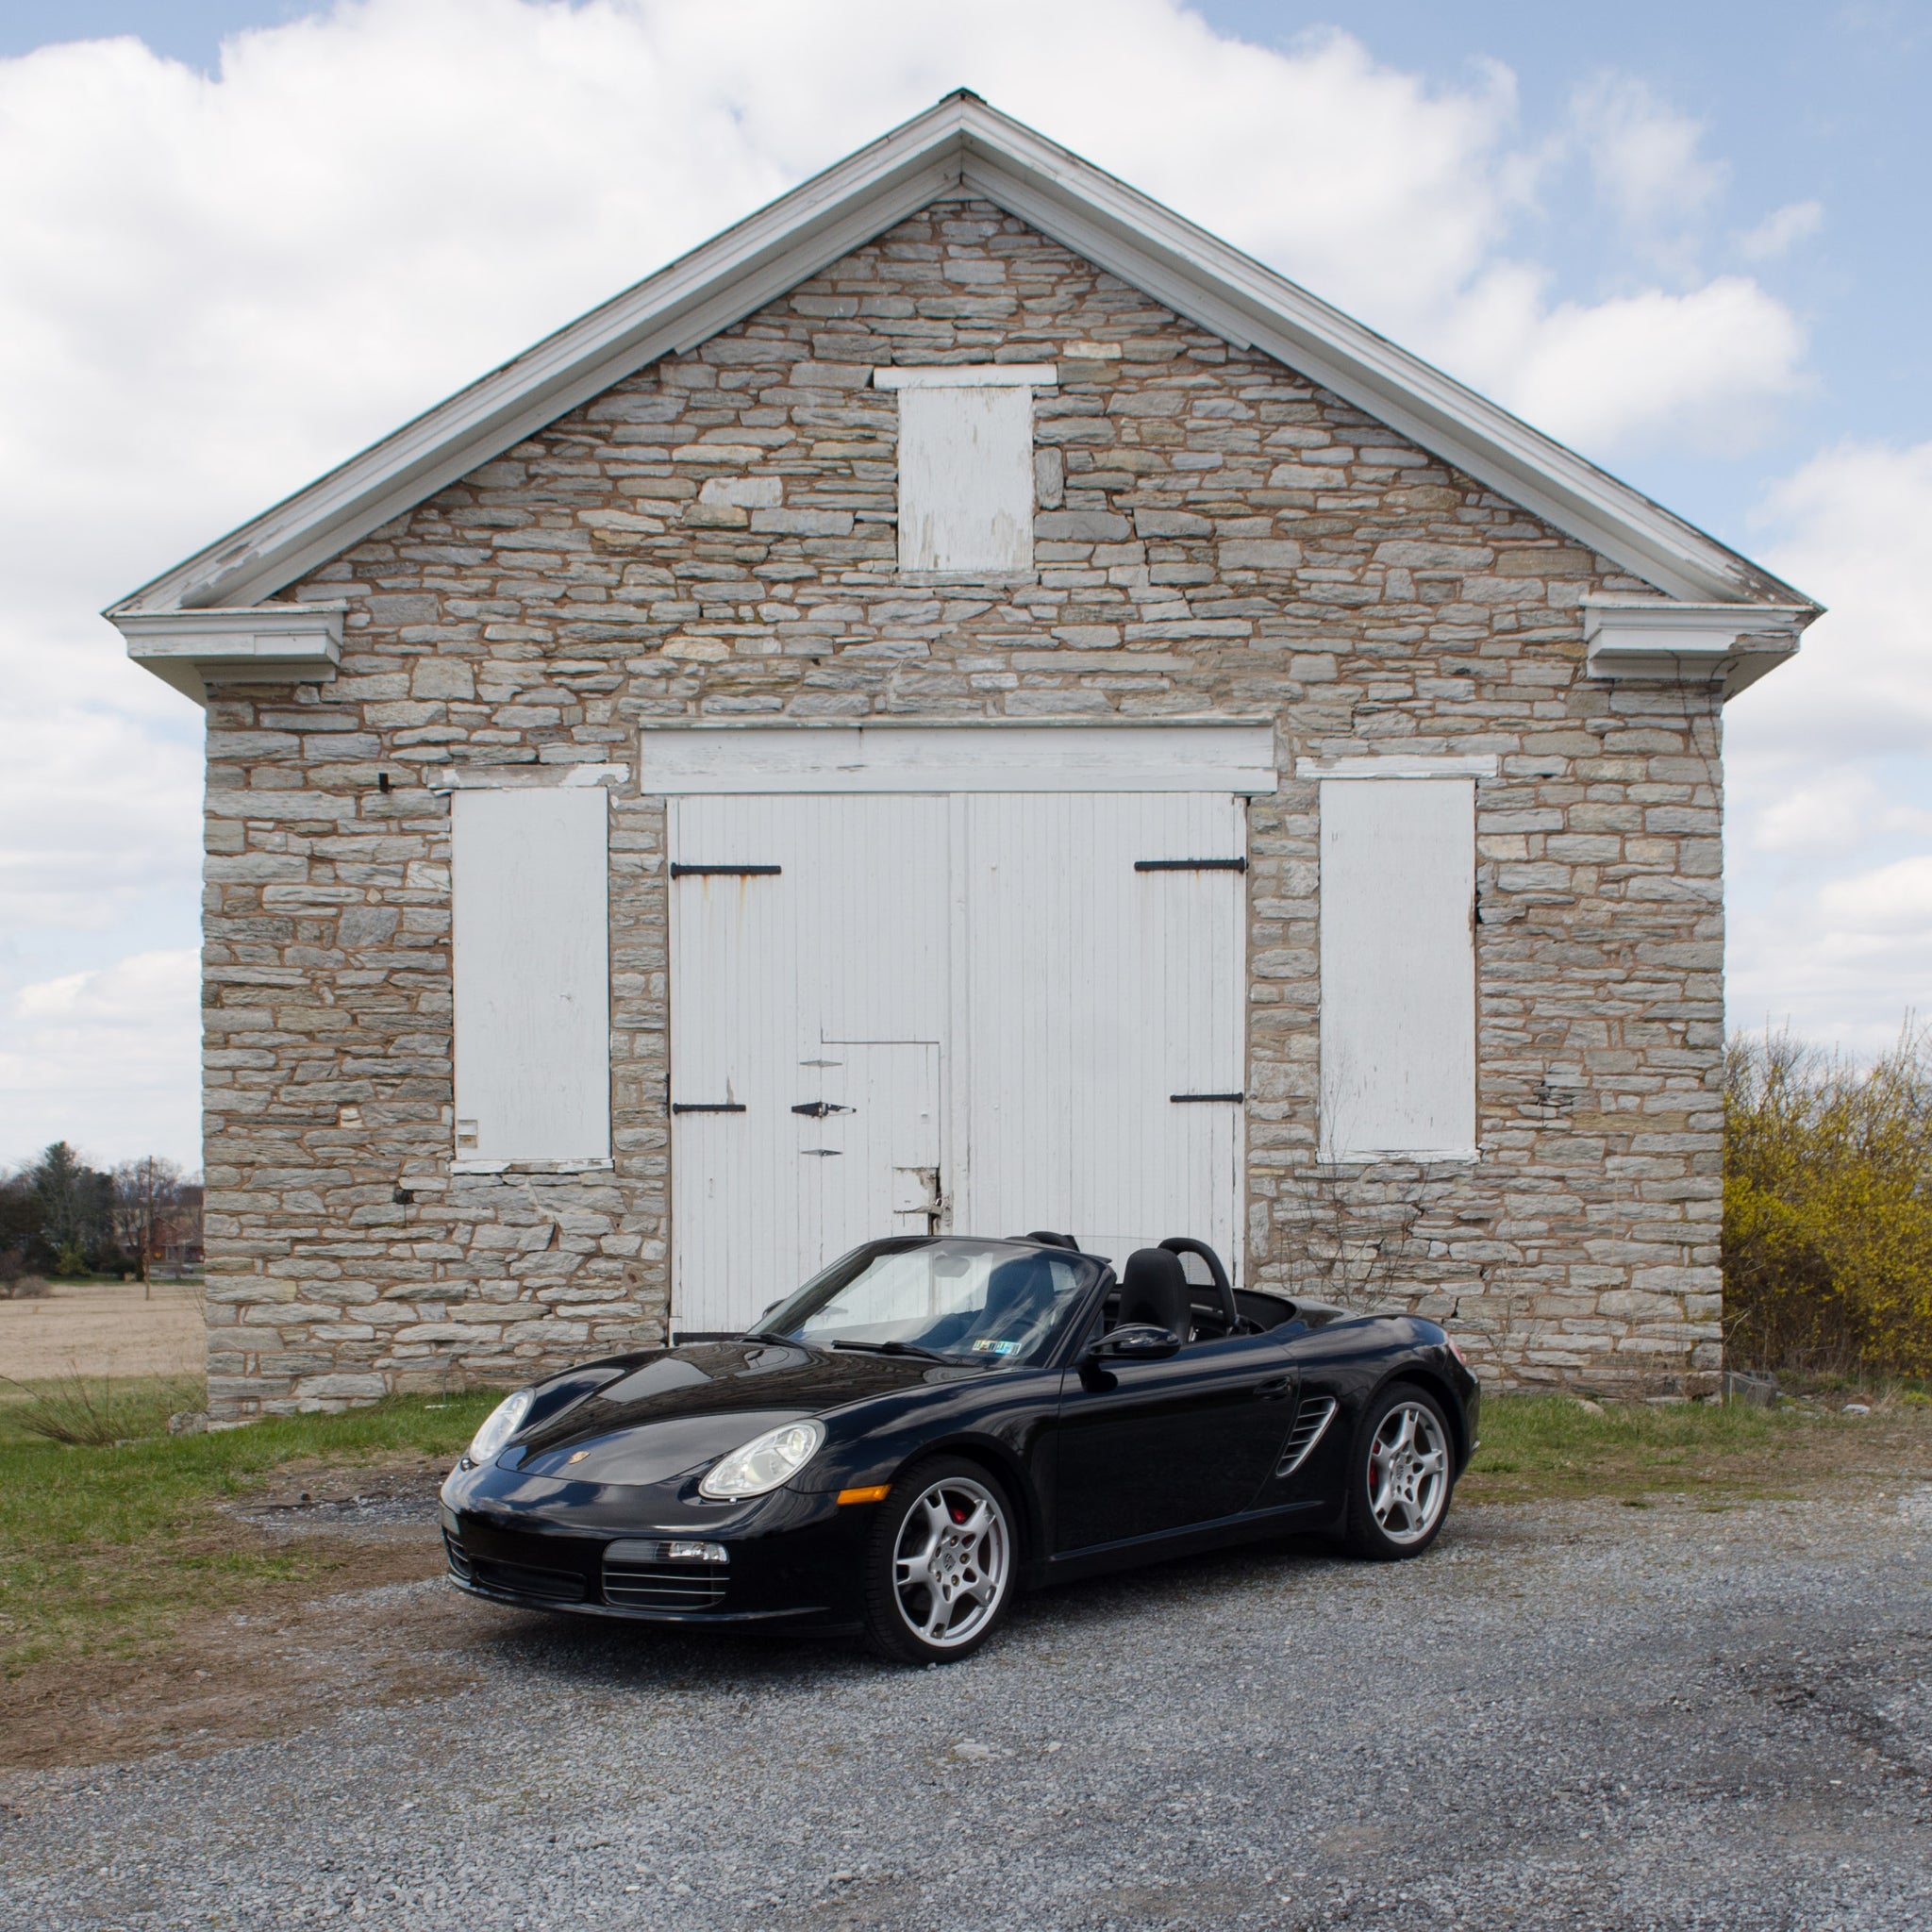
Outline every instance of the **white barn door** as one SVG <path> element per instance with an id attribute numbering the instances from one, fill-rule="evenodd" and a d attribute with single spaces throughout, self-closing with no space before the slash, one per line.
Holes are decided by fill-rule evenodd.
<path id="1" fill-rule="evenodd" d="M 1114 1259 L 1171 1234 L 1208 1239 L 1239 1271 L 1244 1024 L 1245 806 L 1230 793 L 984 793 L 678 797 L 670 800 L 674 1325 L 679 1332 L 736 1329 L 841 1251 L 883 1234 L 943 1230 L 993 1236 L 1058 1227 Z"/>
<path id="2" fill-rule="evenodd" d="M 941 1167 L 941 1048 L 946 1007 L 945 801 L 925 796 L 683 797 L 669 801 L 674 1326 L 681 1331 L 734 1330 L 857 1242 L 894 1230 L 896 1195 Z"/>
<path id="3" fill-rule="evenodd" d="M 1243 801 L 1224 793 L 977 795 L 957 801 L 964 821 L 958 850 L 971 930 L 956 1022 L 960 1039 L 956 1227 L 988 1235 L 1058 1228 L 1120 1265 L 1133 1249 L 1181 1233 L 1206 1240 L 1239 1271 L 1244 1028 L 1245 815 Z"/>

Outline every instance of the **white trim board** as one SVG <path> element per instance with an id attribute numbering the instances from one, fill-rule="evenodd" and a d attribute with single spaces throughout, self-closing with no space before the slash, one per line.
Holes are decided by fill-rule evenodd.
<path id="1" fill-rule="evenodd" d="M 983 196 L 1228 341 L 1275 357 L 1674 597 L 1818 608 L 1756 565 L 1487 400 L 1204 230 L 962 90 L 561 330 L 113 606 L 109 617 L 250 603 L 269 596 L 481 463 L 665 354 L 687 352 L 936 200 L 961 192 Z"/>
<path id="2" fill-rule="evenodd" d="M 1259 723 L 1216 723 L 1099 725 L 1053 724 L 676 728 L 643 731 L 640 742 L 639 791 L 645 795 L 881 792 L 924 793 L 965 792 L 1219 791 L 1266 796 L 1276 790 L 1273 726 Z"/>
<path id="3" fill-rule="evenodd" d="M 1010 364 L 939 365 L 914 367 L 877 367 L 873 372 L 873 385 L 879 390 L 901 390 L 918 388 L 1005 387 L 1055 387 L 1058 380 L 1058 364 Z"/>
<path id="4" fill-rule="evenodd" d="M 1380 754 L 1296 758 L 1293 775 L 1299 780 L 1426 778 L 1454 778 L 1494 779 L 1499 774 L 1499 759 L 1496 754 L 1430 755 L 1391 752 Z"/>

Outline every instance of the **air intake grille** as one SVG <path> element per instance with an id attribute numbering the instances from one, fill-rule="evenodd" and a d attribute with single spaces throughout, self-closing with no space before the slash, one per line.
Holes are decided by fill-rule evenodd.
<path id="1" fill-rule="evenodd" d="M 1275 1474 L 1277 1479 L 1291 1475 L 1304 1462 L 1325 1432 L 1336 1412 L 1337 1401 L 1332 1396 L 1307 1398 L 1301 1403 Z"/>
<path id="2" fill-rule="evenodd" d="M 445 1529 L 443 1535 L 450 1572 L 460 1580 L 467 1582 L 473 1580 L 473 1572 L 470 1559 L 458 1538 Z"/>
<path id="3" fill-rule="evenodd" d="M 603 1571 L 605 1601 L 612 1607 L 690 1613 L 712 1608 L 724 1599 L 728 1574 L 715 1564 L 686 1560 L 674 1562 L 660 1557 L 646 1558 L 641 1554 L 652 1546 L 633 1543 L 628 1548 L 641 1552 L 639 1556 L 607 1554 Z"/>
<path id="4" fill-rule="evenodd" d="M 563 1603 L 583 1602 L 590 1593 L 584 1578 L 578 1574 L 472 1556 L 469 1560 L 474 1580 L 485 1588 L 536 1600 Z"/>

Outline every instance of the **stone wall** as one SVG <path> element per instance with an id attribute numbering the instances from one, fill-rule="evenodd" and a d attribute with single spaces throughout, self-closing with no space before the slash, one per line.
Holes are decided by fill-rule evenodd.
<path id="1" fill-rule="evenodd" d="M 941 203 L 698 349 L 630 378 L 291 587 L 291 598 L 348 600 L 341 675 L 327 685 L 223 690 L 209 706 L 206 955 L 210 1402 L 227 1419 L 533 1369 L 663 1335 L 669 1258 L 663 809 L 616 781 L 611 823 L 615 1172 L 453 1176 L 446 791 L 466 774 L 538 782 L 568 763 L 636 765 L 638 732 L 671 720 L 1275 715 L 1283 774 L 1301 758 L 1383 749 L 1496 755 L 1501 777 L 1478 786 L 1480 1164 L 1328 1172 L 1315 1164 L 1318 1008 L 1315 786 L 1291 779 L 1251 810 L 1248 1259 L 1253 1280 L 1449 1315 L 1493 1380 L 1680 1388 L 1716 1365 L 1722 1043 L 1719 710 L 1707 689 L 1587 679 L 1579 605 L 1587 591 L 1648 588 L 1291 372 L 1209 336 L 986 204 Z M 996 586 L 908 584 L 894 575 L 894 397 L 867 386 L 876 363 L 1055 359 L 1062 381 L 1037 401 L 1038 581 Z"/>

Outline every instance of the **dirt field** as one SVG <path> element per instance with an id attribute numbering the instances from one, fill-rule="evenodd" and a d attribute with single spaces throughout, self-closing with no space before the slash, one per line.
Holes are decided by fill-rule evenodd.
<path id="1" fill-rule="evenodd" d="M 22 1382 L 79 1374 L 90 1375 L 147 1376 L 198 1375 L 205 1366 L 205 1335 L 201 1291 L 196 1284 L 156 1282 L 147 1300 L 140 1283 L 74 1284 L 54 1280 L 45 1297 L 0 1301 L 0 1374 Z"/>

